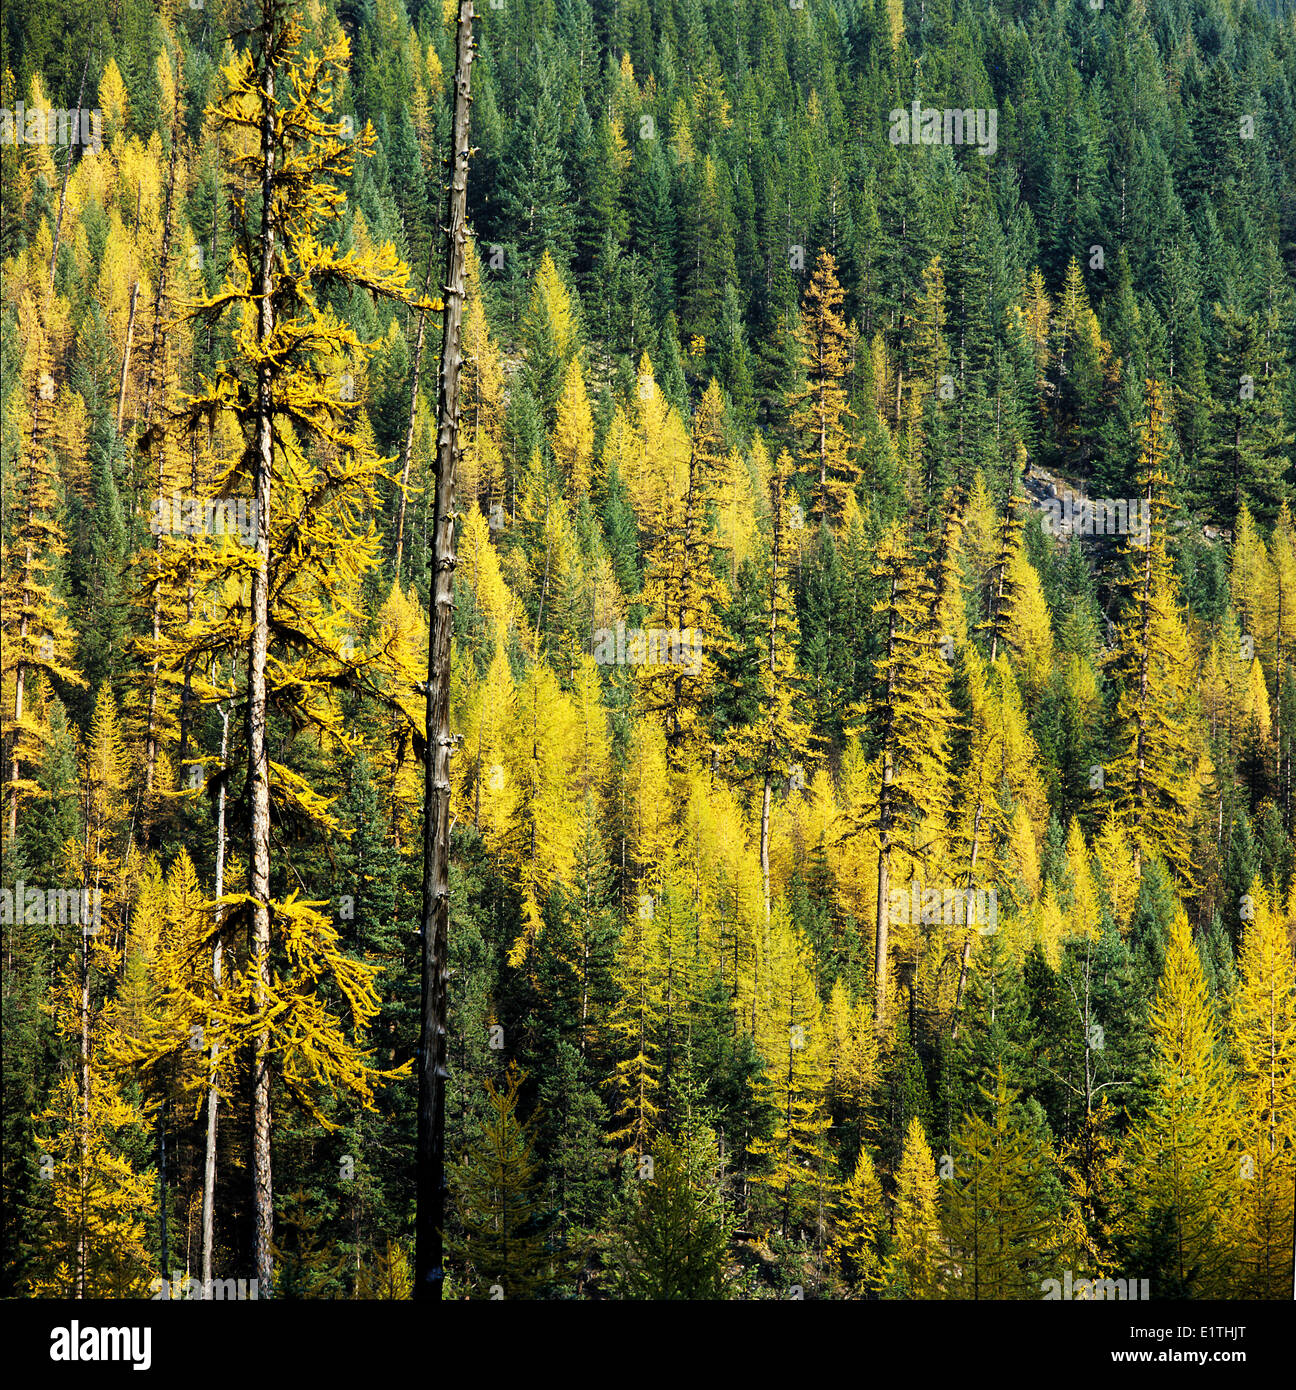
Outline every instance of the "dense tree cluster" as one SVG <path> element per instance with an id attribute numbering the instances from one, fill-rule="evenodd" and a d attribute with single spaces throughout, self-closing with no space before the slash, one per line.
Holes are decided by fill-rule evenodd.
<path id="1" fill-rule="evenodd" d="M 477 13 L 452 674 L 448 1297 L 1044 1298 L 1051 1280 L 1148 1279 L 1154 1297 L 1283 1297 L 1290 1289 L 1296 1158 L 1296 471 L 1296 22 L 1285 3 L 1082 0 L 510 0 Z M 0 28 L 0 142 L 3 829 L 4 1293 L 136 1297 L 177 1269 L 203 1280 L 254 1277 L 265 1241 L 279 1298 L 410 1296 L 429 547 L 455 4 L 391 0 L 174 4 L 12 0 Z M 951 111 L 968 138 L 955 141 L 894 138 L 898 114 Z M 90 144 L 44 140 L 45 126 L 82 109 L 95 112 Z"/>

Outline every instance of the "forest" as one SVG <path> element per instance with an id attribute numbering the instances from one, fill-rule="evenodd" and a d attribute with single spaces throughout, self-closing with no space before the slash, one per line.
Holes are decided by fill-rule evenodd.
<path id="1" fill-rule="evenodd" d="M 1290 0 L 477 0 L 128 0 L 9 0 L 0 19 L 0 835 L 2 839 L 4 1299 L 649 1300 L 1278 1300 L 1292 1297 L 1296 1203 L 1296 9 Z M 444 1029 L 427 1030 L 432 908 L 445 912 Z M 455 141 L 456 65 L 471 23 L 470 140 Z M 440 1097 L 436 1193 L 423 1165 L 425 1078 Z M 431 892 L 435 787 L 449 898 Z M 466 233 L 456 241 L 454 170 L 466 168 Z M 449 735 L 430 739 L 435 688 L 447 695 Z"/>

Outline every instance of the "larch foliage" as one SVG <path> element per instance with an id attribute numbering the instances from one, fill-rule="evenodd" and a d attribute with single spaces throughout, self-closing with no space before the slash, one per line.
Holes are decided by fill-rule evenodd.
<path id="1" fill-rule="evenodd" d="M 251 588 L 250 613 L 239 604 L 219 615 L 210 640 L 214 651 L 245 652 L 250 794 L 323 835 L 339 830 L 327 796 L 264 747 L 267 689 L 273 689 L 275 710 L 316 747 L 345 758 L 357 751 L 360 736 L 345 720 L 338 692 L 365 690 L 382 700 L 384 655 L 365 646 L 359 602 L 364 579 L 379 564 L 378 487 L 389 461 L 378 458 L 360 409 L 369 358 L 380 344 L 362 339 L 329 305 L 323 292 L 335 289 L 408 303 L 408 271 L 391 243 L 374 244 L 358 221 L 353 249 L 345 251 L 323 239 L 346 206 L 345 183 L 377 144 L 371 125 L 349 140 L 343 122 L 332 118 L 337 84 L 345 78 L 350 42 L 340 31 L 318 52 L 304 52 L 302 26 L 275 10 L 261 29 L 262 43 L 233 56 L 222 69 L 222 93 L 207 115 L 228 145 L 235 222 L 248 233 L 235 239 L 224 282 L 189 308 L 194 321 L 226 326 L 233 348 L 178 412 L 187 429 L 236 421 L 243 436 L 218 485 L 223 496 L 241 485 L 253 498 L 252 542 L 239 557 Z M 381 1076 L 353 1034 L 377 1014 L 376 966 L 348 955 L 331 915 L 297 889 L 272 897 L 266 870 L 269 805 L 251 815 L 247 891 L 226 894 L 226 915 L 253 923 L 253 956 L 233 971 L 212 1018 L 223 1051 L 254 1044 L 263 1065 L 324 1124 L 320 1089 L 349 1091 L 367 1104 Z M 259 1098 L 258 1144 L 268 1143 L 268 1117 Z M 258 1226 L 259 1259 L 266 1258 L 268 1223 Z M 265 1171 L 258 1176 L 258 1200 L 265 1208 L 269 1189 Z M 275 135 L 268 151 L 261 149 L 268 122 Z M 270 303 L 262 295 L 262 277 L 269 277 Z"/>
<path id="2" fill-rule="evenodd" d="M 728 459 L 723 441 L 723 403 L 717 383 L 711 382 L 694 417 L 688 456 L 663 499 L 664 505 L 656 520 L 642 597 L 647 609 L 644 629 L 636 638 L 627 633 L 626 659 L 637 666 L 639 706 L 662 722 L 672 759 L 678 763 L 684 752 L 702 745 L 709 701 L 717 682 L 717 657 L 726 640 L 721 615 L 727 599 L 723 583 L 717 576 L 715 559 L 721 547 L 712 524 L 712 511 L 721 491 Z"/>
<path id="3" fill-rule="evenodd" d="M 759 941 L 755 985 L 755 1040 L 766 1062 L 757 1084 L 757 1093 L 770 1114 L 770 1133 L 753 1137 L 748 1149 L 764 1165 L 756 1180 L 769 1194 L 773 1213 L 784 1236 L 801 1229 L 821 1241 L 826 1232 L 827 1215 L 836 1189 L 833 1159 L 826 1138 L 832 1121 L 826 1105 L 830 1071 L 824 1012 L 811 972 L 808 945 L 782 909 L 775 912 Z"/>
<path id="4" fill-rule="evenodd" d="M 821 252 L 802 303 L 796 334 L 806 385 L 789 396 L 793 427 L 799 437 L 802 466 L 811 480 L 815 498 L 813 516 L 831 525 L 837 525 L 858 475 L 849 424 L 853 417 L 846 390 L 848 331 L 841 310 L 844 297 L 833 256 L 826 250 Z"/>
<path id="5" fill-rule="evenodd" d="M 919 1118 L 910 1119 L 905 1139 L 902 1160 L 895 1179 L 892 1249 L 882 1270 L 887 1297 L 924 1300 L 939 1297 L 941 1268 L 944 1257 L 941 1234 L 939 1185 L 934 1159 Z"/>
<path id="6" fill-rule="evenodd" d="M 887 1223 L 881 1185 L 871 1155 L 866 1147 L 861 1147 L 852 1175 L 842 1188 L 835 1213 L 833 1249 L 842 1263 L 844 1277 L 849 1287 L 858 1294 L 872 1291 L 878 1284 L 882 1268 L 880 1249 L 883 1234 Z"/>
<path id="7" fill-rule="evenodd" d="M 7 771 L 8 837 L 16 832 L 20 807 L 40 790 L 26 772 L 38 758 L 48 736 L 37 699 L 39 683 L 55 680 L 83 688 L 86 683 L 73 664 L 74 638 L 59 591 L 59 569 L 68 549 L 62 521 L 54 453 L 55 421 L 60 405 L 52 370 L 50 334 L 30 297 L 22 317 L 29 331 L 21 376 L 26 409 L 19 418 L 22 430 L 15 501 L 21 512 L 0 557 L 0 630 L 3 634 L 3 654 L 0 658 L 0 692 L 3 696 L 3 740 L 10 753 Z"/>
<path id="8" fill-rule="evenodd" d="M 1285 1298 L 1290 1292 L 1294 1186 L 1296 1182 L 1296 967 L 1281 913 L 1258 882 L 1252 886 L 1238 962 L 1239 978 L 1230 1016 L 1230 1045 L 1236 1068 L 1240 1104 L 1236 1113 L 1237 1204 L 1233 1239 L 1241 1285 L 1233 1294 L 1266 1299 Z"/>
<path id="9" fill-rule="evenodd" d="M 553 449 L 564 476 L 567 496 L 574 502 L 587 493 L 590 483 L 595 431 L 589 398 L 579 360 L 574 356 L 568 364 L 556 410 L 556 422 L 552 440 Z"/>
<path id="10" fill-rule="evenodd" d="M 1156 1248 L 1144 1250 L 1142 1257 L 1160 1269 L 1166 1297 L 1220 1297 L 1230 1288 L 1233 1260 L 1228 1235 L 1241 1186 L 1240 1157 L 1233 1146 L 1237 1100 L 1234 1079 L 1224 1058 L 1219 1023 L 1185 913 L 1179 909 L 1171 927 L 1163 972 L 1149 1019 L 1154 1052 L 1154 1089 L 1149 1107 L 1132 1131 L 1127 1149 L 1128 1173 L 1124 1209 L 1125 1235 L 1130 1241 L 1155 1241 Z"/>

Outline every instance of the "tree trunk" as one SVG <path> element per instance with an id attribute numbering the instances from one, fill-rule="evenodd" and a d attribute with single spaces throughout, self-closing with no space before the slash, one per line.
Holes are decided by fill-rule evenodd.
<path id="1" fill-rule="evenodd" d="M 115 418 L 116 431 L 120 435 L 123 421 L 126 389 L 128 378 L 140 284 L 138 277 L 132 285 L 127 328 L 119 384 L 119 392 Z"/>
<path id="2" fill-rule="evenodd" d="M 85 1202 L 88 1179 L 89 1155 L 89 1113 L 90 1091 L 89 1007 L 90 999 L 89 972 L 89 926 L 86 913 L 82 913 L 79 1006 L 79 1084 L 80 1158 L 79 1189 L 82 1196 L 82 1208 L 79 1214 L 74 1296 L 78 1299 L 86 1298 L 87 1250 L 87 1229 L 88 1215 Z"/>
<path id="3" fill-rule="evenodd" d="M 252 482 L 256 520 L 257 563 L 251 578 L 251 634 L 249 647 L 247 728 L 249 769 L 249 888 L 252 899 L 252 951 L 256 964 L 254 1007 L 260 1012 L 266 1007 L 270 970 L 270 812 L 269 759 L 266 738 L 270 513 L 273 458 L 271 362 L 263 358 L 257 372 L 256 442 L 252 454 Z M 252 1168 L 256 1278 L 261 1296 L 270 1296 L 273 1288 L 273 1203 L 271 1161 L 271 1108 L 270 1039 L 268 1026 L 259 1033 L 255 1047 L 252 1111 Z M 266 349 L 274 333 L 273 266 L 275 231 L 272 216 L 273 179 L 275 159 L 275 74 L 273 64 L 266 63 L 261 124 L 261 197 L 258 343 Z M 269 29 L 262 34 L 268 46 Z"/>
<path id="4" fill-rule="evenodd" d="M 158 363 L 165 349 L 162 326 L 166 300 L 180 126 L 180 98 L 182 69 L 178 69 L 172 127 L 172 146 L 170 156 L 158 279 L 154 300 L 143 416 L 145 430 L 152 424 L 152 407 L 159 374 Z M 157 721 L 159 662 L 155 659 L 151 665 L 146 727 L 144 793 L 152 794 L 158 746 Z M 161 584 L 154 589 L 152 608 L 153 637 L 156 645 L 161 631 Z M 159 444 L 158 463 L 158 499 L 164 497 L 166 482 L 163 473 L 164 450 Z M 124 402 L 126 369 L 124 360 L 121 393 L 119 397 L 117 427 L 120 434 Z M 164 540 L 159 530 L 156 549 L 161 552 Z M 134 299 L 132 299 L 131 324 L 134 320 Z M 135 510 L 133 503 L 131 527 L 133 531 Z M 186 691 L 188 687 L 188 666 L 186 662 Z M 128 330 L 128 354 L 131 334 Z"/>
<path id="5" fill-rule="evenodd" d="M 878 811 L 879 841 L 875 930 L 875 1023 L 880 1026 L 885 1020 L 887 993 L 890 827 L 892 810 L 890 789 L 893 778 L 893 729 L 894 671 L 897 581 L 893 573 L 890 587 L 887 650 L 887 685 L 883 740 L 883 768 Z"/>
<path id="6" fill-rule="evenodd" d="M 219 1059 L 219 1042 L 213 1041 L 210 1051 L 210 1066 L 207 1101 L 202 1214 L 202 1268 L 203 1298 L 212 1298 L 214 1228 L 214 1196 L 217 1161 L 218 1102 L 217 1071 Z M 228 705 L 221 710 L 222 736 L 217 812 L 215 879 L 215 896 L 218 901 L 223 896 L 226 841 L 226 796 L 225 775 L 227 763 L 230 711 Z M 219 933 L 224 910 L 217 906 L 217 935 L 213 949 L 212 970 L 214 996 L 219 999 L 222 981 L 222 946 Z"/>
<path id="7" fill-rule="evenodd" d="M 440 377 L 432 561 L 432 591 L 426 721 L 422 945 L 423 949 L 416 1176 L 417 1204 L 414 1297 L 421 1301 L 440 1301 L 443 1288 L 442 1250 L 445 1201 L 444 1145 L 449 891 L 450 775 L 451 736 L 449 731 L 450 651 L 453 618 L 454 540 L 454 491 L 458 444 L 459 387 L 466 242 L 466 199 L 470 124 L 473 0 L 459 0 L 457 29 L 451 182 L 447 223 L 447 277 Z"/>
<path id="8" fill-rule="evenodd" d="M 958 1035 L 959 1013 L 966 986 L 973 941 L 973 930 L 970 926 L 966 935 L 961 958 L 960 973 L 954 1007 L 954 1020 L 951 1033 L 951 1040 L 956 1042 Z M 971 890 L 979 849 L 980 830 L 984 807 L 984 800 L 978 799 L 974 822 L 967 887 Z"/>
<path id="9" fill-rule="evenodd" d="M 167 1177 L 166 1154 L 166 1116 L 167 1108 L 165 1098 L 160 1109 L 158 1128 L 159 1178 L 159 1212 L 161 1269 L 165 1271 L 169 1263 L 169 1247 L 167 1223 Z"/>

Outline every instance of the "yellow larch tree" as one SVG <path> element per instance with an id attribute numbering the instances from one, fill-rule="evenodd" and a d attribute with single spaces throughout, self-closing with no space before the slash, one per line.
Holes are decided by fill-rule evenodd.
<path id="1" fill-rule="evenodd" d="M 828 1213 L 835 1194 L 834 1162 L 826 1139 L 832 1121 L 826 1104 L 830 1067 L 823 1007 L 814 981 L 811 951 L 780 905 L 759 937 L 754 1006 L 756 1044 L 766 1065 L 756 1081 L 757 1094 L 770 1118 L 769 1132 L 752 1138 L 748 1151 L 765 1165 L 753 1179 L 771 1195 L 773 1214 L 785 1236 L 796 1230 L 807 1231 L 818 1244 L 826 1234 Z"/>
<path id="2" fill-rule="evenodd" d="M 1239 1091 L 1234 1150 L 1237 1193 L 1232 1240 L 1240 1282 L 1229 1295 L 1276 1300 L 1290 1296 L 1294 1190 L 1296 1186 L 1296 965 L 1282 915 L 1258 881 L 1252 886 L 1238 962 L 1239 979 L 1232 1003 L 1229 1032 Z"/>
<path id="3" fill-rule="evenodd" d="M 640 529 L 651 540 L 659 538 L 661 523 L 683 494 L 687 480 L 690 452 L 689 430 L 657 384 L 647 352 L 642 353 L 638 365 L 634 400 L 627 407 L 617 404 L 605 441 L 601 464 L 604 477 L 614 464 L 625 487 Z"/>
<path id="4" fill-rule="evenodd" d="M 944 1255 L 941 1237 L 939 1192 L 934 1159 L 919 1118 L 911 1119 L 906 1135 L 901 1164 L 895 1176 L 893 1235 L 892 1249 L 883 1270 L 882 1277 L 887 1297 L 923 1300 L 939 1297 L 940 1276 Z"/>
<path id="5" fill-rule="evenodd" d="M 803 299 L 796 334 L 806 379 L 805 387 L 791 392 L 789 399 L 793 427 L 799 439 L 802 465 L 814 485 L 814 517 L 835 526 L 842 516 L 847 494 L 853 489 L 858 474 L 848 423 L 854 417 L 848 403 L 845 382 L 848 371 L 848 328 L 840 310 L 845 296 L 837 277 L 835 260 L 827 250 L 822 250 Z"/>
<path id="6" fill-rule="evenodd" d="M 1102 888 L 1116 923 L 1122 934 L 1128 931 L 1138 892 L 1138 875 L 1133 848 L 1116 815 L 1110 811 L 1094 844 L 1094 854 L 1100 871 Z"/>
<path id="7" fill-rule="evenodd" d="M 712 525 L 712 509 L 721 489 L 727 460 L 723 438 L 723 402 L 717 383 L 713 380 L 699 405 L 693 421 L 691 443 L 685 467 L 656 522 L 654 542 L 649 550 L 642 599 L 647 609 L 642 652 L 628 646 L 626 659 L 637 664 L 639 707 L 662 722 L 672 760 L 678 764 L 688 750 L 704 746 L 706 712 L 717 682 L 717 658 L 726 639 L 721 618 L 727 597 L 714 562 L 721 545 Z"/>
<path id="8" fill-rule="evenodd" d="M 1072 934 L 1092 938 L 1097 938 L 1101 920 L 1101 908 L 1098 891 L 1090 864 L 1090 853 L 1077 818 L 1072 817 L 1068 829 L 1066 843 L 1066 864 L 1071 886 L 1071 906 L 1069 916 L 1069 926 Z"/>
<path id="9" fill-rule="evenodd" d="M 1157 1291 L 1163 1297 L 1225 1297 L 1232 1289 L 1233 1259 L 1228 1237 L 1239 1192 L 1239 1160 L 1235 1147 L 1237 1096 L 1233 1075 L 1223 1057 L 1215 1010 L 1185 913 L 1179 909 L 1170 930 L 1164 968 L 1150 1015 L 1155 1087 L 1149 1108 L 1133 1128 L 1127 1147 L 1128 1174 L 1121 1228 L 1128 1242 L 1144 1245 L 1144 1258 L 1159 1267 L 1164 1286 Z"/>
<path id="10" fill-rule="evenodd" d="M 833 1250 L 842 1263 L 845 1282 L 857 1294 L 870 1292 L 877 1287 L 881 1271 L 880 1242 L 886 1223 L 881 1184 L 868 1149 L 862 1145 L 852 1175 L 843 1186 L 834 1215 L 834 1231 Z"/>
<path id="11" fill-rule="evenodd" d="M 502 432 L 505 402 L 503 356 L 491 335 L 481 291 L 480 262 L 475 240 L 469 237 L 465 264 L 466 300 L 463 328 L 463 366 L 460 379 L 460 433 L 462 452 L 456 483 L 456 498 L 466 506 L 475 500 L 489 516 L 492 505 L 503 506 L 504 471 L 502 445 Z"/>
<path id="12" fill-rule="evenodd" d="M 35 761 L 48 736 L 32 691 L 37 681 L 59 680 L 82 688 L 86 683 L 71 663 L 75 637 L 67 621 L 56 583 L 59 563 L 67 553 L 66 537 L 59 518 L 58 478 L 53 452 L 59 397 L 53 377 L 50 335 L 32 297 L 24 294 L 18 318 L 28 332 L 21 375 L 26 410 L 18 418 L 22 430 L 15 499 L 20 512 L 0 559 L 0 631 L 3 635 L 3 652 L 0 656 L 0 691 L 3 695 L 3 737 L 8 755 L 7 835 L 11 842 L 16 832 L 20 805 L 38 790 L 23 769 Z"/>
<path id="13" fill-rule="evenodd" d="M 221 1047 L 254 1049 L 252 1153 L 256 1274 L 263 1287 L 273 1287 L 272 1082 L 277 1076 L 327 1124 L 313 1099 L 324 1082 L 369 1104 L 381 1076 L 342 1019 L 361 1030 L 377 1012 L 376 965 L 349 958 L 323 905 L 271 888 L 271 802 L 320 834 L 339 831 L 328 800 L 272 753 L 267 722 L 272 704 L 308 742 L 346 757 L 357 745 L 337 699 L 344 687 L 386 698 L 370 671 L 378 662 L 359 642 L 361 584 L 380 559 L 378 484 L 385 467 L 359 414 L 368 359 L 378 344 L 362 340 L 324 301 L 324 288 L 409 303 L 408 270 L 390 243 L 374 246 L 358 217 L 352 229 L 355 246 L 344 253 L 321 239 L 343 211 L 356 159 L 371 156 L 377 140 L 370 124 L 356 135 L 331 113 L 349 61 L 350 41 L 339 30 L 318 53 L 304 51 L 305 32 L 282 0 L 263 0 L 251 43 L 223 66 L 221 94 L 207 116 L 227 145 L 234 218 L 247 234 L 235 241 L 223 284 L 192 306 L 191 316 L 214 326 L 226 320 L 234 348 L 185 405 L 188 427 L 234 417 L 242 434 L 241 446 L 220 485 L 223 496 L 242 483 L 251 499 L 248 606 L 228 615 L 227 650 L 247 653 L 242 672 L 247 772 L 246 892 L 228 895 L 228 915 L 250 925 L 252 955 L 231 977 L 213 1018 Z"/>
<path id="14" fill-rule="evenodd" d="M 568 364 L 556 411 L 556 422 L 551 441 L 555 457 L 561 467 L 568 499 L 574 503 L 589 491 L 595 430 L 588 394 L 579 360 L 574 356 Z"/>

